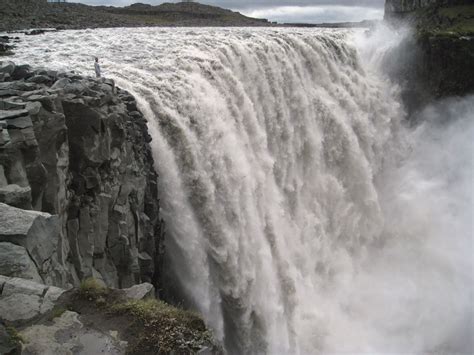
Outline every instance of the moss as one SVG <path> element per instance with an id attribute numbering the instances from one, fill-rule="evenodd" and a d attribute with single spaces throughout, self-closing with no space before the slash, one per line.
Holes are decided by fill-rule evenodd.
<path id="1" fill-rule="evenodd" d="M 452 38 L 457 37 L 474 35 L 474 5 L 464 5 L 466 6 L 436 7 L 420 10 L 415 15 L 419 35 L 424 35 L 446 37 Z"/>
<path id="2" fill-rule="evenodd" d="M 55 306 L 57 307 L 54 307 L 50 314 L 48 318 L 49 321 L 51 321 L 62 316 L 67 310 L 66 308 L 59 306 Z"/>
<path id="3" fill-rule="evenodd" d="M 134 354 L 153 353 L 162 354 L 174 351 L 189 353 L 200 349 L 205 346 L 212 346 L 213 342 L 212 334 L 207 330 L 205 324 L 198 314 L 171 306 L 161 301 L 151 299 L 149 300 L 130 301 L 125 303 L 113 305 L 110 309 L 112 313 L 131 316 L 143 330 L 140 334 L 136 342 L 130 343 L 129 353 Z"/>
<path id="4" fill-rule="evenodd" d="M 97 305 L 104 305 L 106 302 L 106 298 L 110 291 L 97 280 L 93 278 L 89 278 L 82 281 L 79 290 L 78 294 L 81 298 L 86 299 L 89 301 L 95 301 Z"/>
<path id="5" fill-rule="evenodd" d="M 5 328 L 7 329 L 6 330 L 10 336 L 12 341 L 16 344 L 24 343 L 24 339 L 23 338 L 14 327 L 10 326 Z"/>
<path id="6" fill-rule="evenodd" d="M 460 21 L 455 24 L 454 25 L 449 27 L 444 30 L 445 32 L 456 33 L 462 36 L 469 36 L 474 34 L 474 19 L 470 19 L 466 20 Z"/>
<path id="7" fill-rule="evenodd" d="M 461 18 L 473 18 L 474 16 L 474 6 L 465 5 L 463 6 L 455 6 L 443 8 L 440 8 L 439 11 L 440 16 L 447 18 L 451 20 L 455 20 Z"/>
<path id="8" fill-rule="evenodd" d="M 212 334 L 206 327 L 201 317 L 196 313 L 172 306 L 162 301 L 152 299 L 132 301 L 125 299 L 122 291 L 103 287 L 97 280 L 89 279 L 83 281 L 79 289 L 71 292 L 61 305 L 81 314 L 82 318 L 86 320 L 102 331 L 113 329 L 119 332 L 124 340 L 128 342 L 127 354 L 167 354 L 171 353 L 184 354 L 191 354 L 205 347 L 213 349 L 214 353 L 222 353 L 221 349 L 217 346 Z"/>

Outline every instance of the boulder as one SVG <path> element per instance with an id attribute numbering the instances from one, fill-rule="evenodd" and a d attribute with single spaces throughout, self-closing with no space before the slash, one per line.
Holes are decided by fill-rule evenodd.
<path id="1" fill-rule="evenodd" d="M 0 73 L 5 73 L 11 75 L 12 75 L 15 69 L 15 63 L 14 63 L 10 61 L 6 61 L 4 62 L 0 62 Z"/>
<path id="2" fill-rule="evenodd" d="M 42 273 L 42 267 L 46 260 L 51 259 L 57 248 L 60 237 L 60 226 L 58 217 L 46 213 L 22 210 L 0 202 L 0 241 L 9 242 L 24 247 Z"/>
<path id="3" fill-rule="evenodd" d="M 16 207 L 24 209 L 31 209 L 31 187 L 21 187 L 15 184 L 11 184 L 6 186 L 0 187 L 0 202 Z"/>
<path id="4" fill-rule="evenodd" d="M 31 67 L 28 65 L 18 65 L 20 66 L 16 66 L 11 76 L 13 80 L 18 80 L 27 79 L 33 75 L 33 74 L 31 71 Z"/>
<path id="5" fill-rule="evenodd" d="M 41 301 L 41 297 L 36 295 L 18 294 L 14 294 L 4 297 L 3 294 L 0 300 L 0 319 L 10 322 L 15 323 L 21 323 L 29 321 L 37 317 L 40 313 Z"/>
<path id="6" fill-rule="evenodd" d="M 25 248 L 6 242 L 0 242 L 0 275 L 3 275 L 11 277 L 19 277 L 41 283 L 42 280 L 35 265 L 29 256 Z"/>
<path id="7" fill-rule="evenodd" d="M 143 283 L 141 284 L 132 286 L 132 287 L 126 289 L 122 289 L 123 292 L 125 297 L 132 300 L 140 300 L 150 298 L 155 298 L 155 289 L 153 285 L 149 283 Z"/>
<path id="8" fill-rule="evenodd" d="M 33 295 L 41 297 L 43 296 L 48 286 L 44 285 L 44 284 L 21 278 L 15 278 L 9 278 L 4 282 L 3 289 L 1 295 L 2 298 L 10 296 L 16 294 Z"/>
<path id="9" fill-rule="evenodd" d="M 27 79 L 28 82 L 31 82 L 39 84 L 45 84 L 50 82 L 53 80 L 50 76 L 44 75 L 36 75 Z"/>
<path id="10" fill-rule="evenodd" d="M 20 278 L 10 278 L 0 277 L 0 284 L 3 284 L 2 292 L 0 294 L 0 320 L 9 322 L 21 325 L 34 319 L 40 315 L 50 311 L 54 308 L 55 303 L 66 290 L 51 286 L 49 287 L 43 284 Z"/>
<path id="11" fill-rule="evenodd" d="M 71 83 L 71 80 L 68 78 L 62 78 L 58 80 L 51 86 L 51 90 L 58 90 L 63 89 Z"/>

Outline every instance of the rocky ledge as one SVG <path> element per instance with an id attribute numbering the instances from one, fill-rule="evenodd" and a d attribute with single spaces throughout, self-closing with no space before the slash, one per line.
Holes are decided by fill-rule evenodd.
<path id="1" fill-rule="evenodd" d="M 112 80 L 85 78 L 73 73 L 64 73 L 43 69 L 34 70 L 26 65 L 16 65 L 12 62 L 0 62 L 0 274 L 11 277 L 19 277 L 58 287 L 76 286 L 84 279 L 94 277 L 107 286 L 123 288 L 142 282 L 150 282 L 157 285 L 160 268 L 162 241 L 162 226 L 159 216 L 157 180 L 149 143 L 151 139 L 147 131 L 146 120 L 138 110 L 135 99 L 127 92 L 116 87 Z"/>
<path id="2" fill-rule="evenodd" d="M 155 291 L 153 285 L 145 283 L 125 289 L 113 289 L 102 286 L 98 281 L 91 279 L 84 280 L 78 288 L 67 290 L 19 278 L 11 278 L 0 276 L 0 353 L 13 355 L 20 354 L 38 355 L 47 354 L 153 354 L 182 353 L 217 354 L 221 353 L 219 347 L 215 345 L 212 335 L 206 328 L 202 319 L 194 313 L 173 307 L 155 299 Z"/>
<path id="3" fill-rule="evenodd" d="M 150 148 L 146 120 L 138 110 L 135 99 L 108 79 L 85 78 L 73 73 L 63 73 L 0 61 L 0 354 L 138 354 L 191 353 L 212 354 L 221 353 L 201 318 L 195 314 L 169 305 L 157 299 L 163 249 L 163 226 L 160 218 L 156 175 Z"/>

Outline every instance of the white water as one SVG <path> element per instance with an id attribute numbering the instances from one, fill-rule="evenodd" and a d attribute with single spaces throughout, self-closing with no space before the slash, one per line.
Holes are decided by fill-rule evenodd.
<path id="1" fill-rule="evenodd" d="M 413 131 L 403 127 L 404 113 L 396 87 L 383 76 L 381 43 L 346 31 L 279 29 L 111 29 L 105 30 L 69 31 L 28 38 L 17 54 L 17 61 L 93 74 L 92 56 L 100 56 L 105 73 L 134 94 L 149 121 L 160 186 L 163 216 L 167 224 L 168 251 L 177 283 L 231 352 L 243 354 L 388 353 L 471 353 L 473 348 L 472 146 L 474 98 L 444 102 L 423 112 L 427 122 Z"/>

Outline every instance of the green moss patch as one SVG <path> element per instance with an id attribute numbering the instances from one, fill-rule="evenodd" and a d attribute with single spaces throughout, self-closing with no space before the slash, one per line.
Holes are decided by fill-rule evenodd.
<path id="1" fill-rule="evenodd" d="M 474 36 L 474 5 L 464 5 L 462 6 L 440 7 L 424 9 L 417 12 L 416 18 L 419 34 L 423 36 L 429 35 L 430 36 L 451 37 L 470 36 Z"/>
<path id="2" fill-rule="evenodd" d="M 16 344 L 24 343 L 24 340 L 17 330 L 17 329 L 11 326 L 5 328 L 8 333 L 12 342 Z"/>
<path id="3" fill-rule="evenodd" d="M 58 312 L 64 308 L 79 313 L 82 321 L 100 331 L 107 333 L 113 330 L 119 332 L 121 340 L 128 341 L 127 354 L 192 354 L 205 347 L 212 349 L 215 354 L 221 353 L 220 347 L 216 345 L 211 332 L 207 329 L 203 320 L 197 313 L 172 306 L 162 301 L 154 299 L 136 300 L 126 300 L 122 291 L 106 288 L 94 279 L 84 280 L 78 290 L 68 291 L 58 306 Z"/>
<path id="4" fill-rule="evenodd" d="M 441 8 L 438 11 L 440 15 L 441 16 L 451 20 L 465 19 L 472 18 L 474 17 L 474 6 L 472 5 L 465 5 L 463 6 L 455 6 L 451 7 Z"/>
<path id="5" fill-rule="evenodd" d="M 135 354 L 152 353 L 168 353 L 174 351 L 178 351 L 178 353 L 191 353 L 200 349 L 204 346 L 208 346 L 213 344 L 212 334 L 208 331 L 202 319 L 196 313 L 177 308 L 169 305 L 161 301 L 151 299 L 149 300 L 130 301 L 125 303 L 113 305 L 110 309 L 112 313 L 131 316 L 142 331 L 137 340 L 130 344 L 130 352 Z"/>

